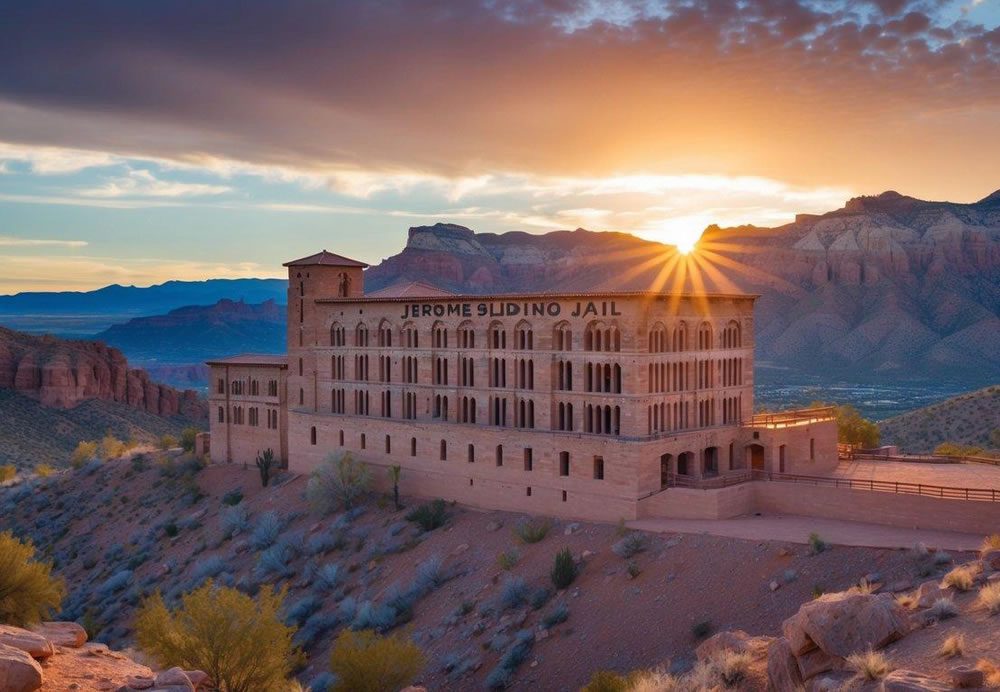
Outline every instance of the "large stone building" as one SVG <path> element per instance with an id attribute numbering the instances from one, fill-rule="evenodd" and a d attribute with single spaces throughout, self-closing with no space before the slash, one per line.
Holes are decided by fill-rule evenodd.
<path id="1" fill-rule="evenodd" d="M 288 263 L 288 357 L 243 355 L 211 362 L 211 450 L 216 462 L 251 462 L 264 448 L 271 448 L 289 470 L 306 474 L 332 453 L 349 452 L 375 468 L 374 480 L 384 483 L 388 466 L 401 465 L 403 493 L 427 497 L 441 497 L 476 506 L 608 520 L 658 514 L 665 489 L 727 486 L 749 478 L 754 470 L 781 473 L 812 473 L 836 466 L 836 428 L 828 412 L 800 412 L 765 418 L 753 416 L 753 295 L 611 292 L 472 296 L 452 294 L 424 284 L 404 284 L 365 294 L 363 264 L 325 251 Z"/>

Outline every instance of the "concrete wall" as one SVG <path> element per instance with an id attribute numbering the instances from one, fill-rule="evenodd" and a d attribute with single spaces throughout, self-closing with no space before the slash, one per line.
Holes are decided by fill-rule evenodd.
<path id="1" fill-rule="evenodd" d="M 753 482 L 754 507 L 757 511 L 855 521 L 910 528 L 927 529 L 973 533 L 992 534 L 1000 530 L 1000 503 L 947 499 L 843 488 L 823 487 L 777 482 Z"/>
<path id="2" fill-rule="evenodd" d="M 727 519 L 750 513 L 753 509 L 754 497 L 752 484 L 744 483 L 726 488 L 707 490 L 680 488 L 671 488 L 657 493 L 638 502 L 637 518 L 704 519 Z"/>

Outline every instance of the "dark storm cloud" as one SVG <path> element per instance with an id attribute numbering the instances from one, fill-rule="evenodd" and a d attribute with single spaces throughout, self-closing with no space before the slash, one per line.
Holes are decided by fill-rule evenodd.
<path id="1" fill-rule="evenodd" d="M 185 158 L 197 154 L 308 168 L 340 165 L 417 170 L 448 174 L 486 169 L 575 171 L 684 162 L 697 168 L 706 157 L 729 169 L 750 163 L 781 175 L 777 154 L 811 147 L 835 157 L 847 136 L 879 141 L 879 122 L 894 129 L 892 137 L 922 136 L 892 121 L 906 113 L 998 107 L 995 77 L 1000 66 L 997 30 L 940 20 L 937 3 L 877 0 L 871 4 L 782 0 L 667 2 L 656 12 L 640 1 L 626 20 L 572 0 L 540 2 L 342 2 L 250 0 L 14 0 L 0 11 L 0 140 L 67 145 Z M 791 154 L 787 165 L 803 165 Z"/>

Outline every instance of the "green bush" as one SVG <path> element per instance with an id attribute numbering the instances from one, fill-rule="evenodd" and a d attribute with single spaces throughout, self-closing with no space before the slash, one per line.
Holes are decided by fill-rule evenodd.
<path id="1" fill-rule="evenodd" d="M 426 503 L 415 508 L 406 514 L 405 518 L 409 521 L 417 523 L 424 531 L 430 531 L 443 526 L 448 517 L 446 510 L 446 502 L 442 499 L 437 499 L 429 503 Z"/>
<path id="2" fill-rule="evenodd" d="M 93 441 L 79 441 L 71 456 L 71 464 L 74 469 L 78 469 L 91 460 L 97 458 L 98 443 Z"/>
<path id="3" fill-rule="evenodd" d="M 375 692 L 396 691 L 407 685 L 425 666 L 426 660 L 418 646 L 411 641 L 397 637 L 380 635 L 369 629 L 354 631 L 345 628 L 338 635 L 331 654 L 331 670 L 336 676 L 336 683 L 330 692 Z"/>
<path id="4" fill-rule="evenodd" d="M 371 475 L 367 466 L 362 462 L 356 462 L 349 452 L 340 454 L 332 453 L 312 472 L 306 488 L 307 498 L 314 511 L 326 513 L 342 508 L 351 508 L 357 499 L 367 493 Z"/>
<path id="5" fill-rule="evenodd" d="M 564 548 L 557 553 L 554 560 L 554 564 L 550 575 L 553 583 L 557 589 L 564 589 L 568 587 L 576 577 L 576 567 L 573 560 L 572 554 L 569 548 Z"/>
<path id="6" fill-rule="evenodd" d="M 516 536 L 523 542 L 529 544 L 533 544 L 539 542 L 545 538 L 551 528 L 551 520 L 547 519 L 543 519 L 537 523 L 529 520 L 524 520 L 518 523 L 514 530 Z"/>
<path id="7" fill-rule="evenodd" d="M 285 591 L 275 593 L 269 585 L 263 586 L 255 599 L 233 588 L 217 587 L 209 580 L 204 586 L 182 597 L 180 606 L 172 611 L 167 608 L 158 592 L 144 602 L 136 619 L 136 639 L 141 649 L 150 655 L 164 668 L 178 666 L 188 670 L 198 669 L 206 672 L 219 688 L 231 692 L 252 692 L 283 689 L 300 656 L 293 648 L 292 638 L 297 628 L 283 624 L 281 614 Z"/>
<path id="8" fill-rule="evenodd" d="M 161 450 L 168 450 L 177 446 L 177 442 L 176 438 L 170 435 L 163 435 L 158 442 L 158 445 Z"/>
<path id="9" fill-rule="evenodd" d="M 35 560 L 35 549 L 31 543 L 18 540 L 10 531 L 0 532 L 0 623 L 21 627 L 37 622 L 48 617 L 60 607 L 65 591 L 62 581 L 51 577 L 52 564 Z"/>
<path id="10" fill-rule="evenodd" d="M 112 459 L 116 459 L 122 456 L 126 450 L 126 444 L 109 434 L 103 437 L 97 450 L 98 457 L 103 461 L 107 461 Z"/>
<path id="11" fill-rule="evenodd" d="M 184 451 L 193 452 L 195 448 L 195 439 L 198 433 L 200 432 L 198 428 L 192 427 L 185 427 L 181 433 L 181 446 Z"/>
<path id="12" fill-rule="evenodd" d="M 811 532 L 808 538 L 809 544 L 813 553 L 816 554 L 824 552 L 828 548 L 828 544 L 821 538 L 817 532 Z"/>

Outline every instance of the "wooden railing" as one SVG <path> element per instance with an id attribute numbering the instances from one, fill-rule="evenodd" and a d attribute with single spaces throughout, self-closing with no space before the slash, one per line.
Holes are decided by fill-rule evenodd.
<path id="1" fill-rule="evenodd" d="M 806 423 L 827 421 L 835 418 L 833 406 L 793 410 L 770 413 L 762 413 L 753 415 L 749 423 L 751 427 L 784 427 Z"/>
<path id="2" fill-rule="evenodd" d="M 753 470 L 751 474 L 752 480 L 759 481 L 785 482 L 825 487 L 844 488 L 915 495 L 947 499 L 953 499 L 1000 502 L 1000 490 L 988 488 L 969 488 L 933 485 L 898 481 L 886 481 L 774 473 L 766 471 Z"/>
<path id="3" fill-rule="evenodd" d="M 671 473 L 667 475 L 665 487 L 671 487 L 701 489 L 714 489 L 727 487 L 747 482 L 752 480 L 750 470 L 739 473 L 698 478 L 693 476 Z"/>

